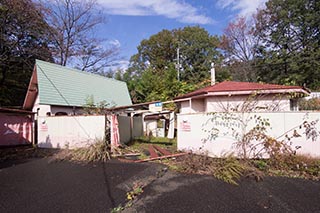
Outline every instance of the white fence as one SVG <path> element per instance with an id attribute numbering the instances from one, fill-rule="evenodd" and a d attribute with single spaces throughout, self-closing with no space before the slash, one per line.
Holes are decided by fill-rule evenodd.
<path id="1" fill-rule="evenodd" d="M 239 149 L 235 147 L 236 138 L 240 136 L 244 132 L 248 131 L 257 125 L 257 118 L 264 119 L 270 123 L 270 128 L 267 128 L 267 134 L 270 136 L 279 140 L 285 140 L 286 136 L 294 135 L 301 135 L 301 137 L 295 137 L 286 142 L 299 154 L 303 154 L 310 155 L 314 157 L 320 157 L 320 137 L 319 133 L 320 129 L 320 112 L 273 112 L 271 113 L 232 113 L 237 119 L 224 119 L 223 113 L 207 114 L 203 113 L 193 114 L 180 114 L 177 119 L 178 125 L 178 137 L 177 141 L 179 150 L 190 151 L 201 153 L 206 153 L 211 156 L 220 157 L 228 153 L 239 154 Z M 313 133 L 317 133 L 319 137 L 311 138 L 307 138 L 306 130 L 303 125 L 304 122 L 308 122 L 308 124 L 314 124 L 312 129 Z"/>
<path id="2" fill-rule="evenodd" d="M 105 130 L 105 116 L 75 116 L 43 117 L 39 116 L 38 119 L 38 146 L 44 148 L 70 148 L 83 147 L 93 143 L 97 140 L 101 140 L 104 138 Z"/>

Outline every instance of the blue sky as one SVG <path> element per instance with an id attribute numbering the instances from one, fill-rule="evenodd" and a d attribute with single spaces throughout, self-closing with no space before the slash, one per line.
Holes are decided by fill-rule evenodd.
<path id="1" fill-rule="evenodd" d="M 257 7 L 261 7 L 267 0 L 97 0 L 106 15 L 107 22 L 99 28 L 99 32 L 100 36 L 109 39 L 109 42 L 113 43 L 119 46 L 123 64 L 122 68 L 125 68 L 131 56 L 137 52 L 137 47 L 143 39 L 147 39 L 152 35 L 157 33 L 164 29 L 182 28 L 186 26 L 193 26 L 198 25 L 206 29 L 212 35 L 221 35 L 229 22 L 239 15 L 245 16 L 249 16 L 256 11 Z"/>

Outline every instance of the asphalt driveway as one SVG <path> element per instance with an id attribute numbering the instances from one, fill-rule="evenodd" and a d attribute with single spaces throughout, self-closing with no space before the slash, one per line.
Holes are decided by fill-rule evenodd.
<path id="1" fill-rule="evenodd" d="M 228 184 L 207 176 L 187 175 L 166 171 L 162 165 L 151 163 L 142 164 L 113 161 L 103 164 L 80 165 L 67 162 L 49 162 L 49 158 L 43 158 L 8 163 L 0 162 L 0 212 L 109 212 L 113 208 L 126 202 L 126 192 L 130 190 L 134 182 L 138 181 L 147 184 L 143 193 L 131 208 L 126 209 L 125 212 L 320 212 L 320 182 L 298 179 L 266 177 L 263 182 L 256 182 L 251 179 L 243 179 L 238 186 Z"/>
<path id="2" fill-rule="evenodd" d="M 127 210 L 126 212 L 214 212 L 250 212 L 254 213 L 261 212 L 300 212 L 320 212 L 320 183 L 301 179 L 267 177 L 262 182 L 256 182 L 251 179 L 243 179 L 238 186 L 231 185 L 220 181 L 211 177 L 207 177 L 196 175 L 174 175 L 167 173 L 166 175 L 149 185 L 142 196 L 132 208 Z"/>
<path id="3" fill-rule="evenodd" d="M 130 187 L 130 183 L 125 186 L 121 185 L 142 171 L 146 170 L 147 166 L 143 164 L 126 164 L 115 161 L 111 161 L 105 164 L 100 163 L 88 165 L 80 165 L 67 162 L 49 162 L 49 159 L 35 159 L 19 163 L 10 167 L 8 165 L 0 170 L 0 212 L 110 212 L 110 210 L 126 200 L 126 192 Z"/>

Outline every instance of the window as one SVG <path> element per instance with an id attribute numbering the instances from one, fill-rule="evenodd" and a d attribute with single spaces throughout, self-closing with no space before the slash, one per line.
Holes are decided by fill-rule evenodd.
<path id="1" fill-rule="evenodd" d="M 290 99 L 290 110 L 293 111 L 298 111 L 299 109 L 298 104 L 298 100 L 296 99 Z"/>
<path id="2" fill-rule="evenodd" d="M 55 116 L 65 116 L 69 115 L 65 112 L 59 112 L 55 113 Z"/>

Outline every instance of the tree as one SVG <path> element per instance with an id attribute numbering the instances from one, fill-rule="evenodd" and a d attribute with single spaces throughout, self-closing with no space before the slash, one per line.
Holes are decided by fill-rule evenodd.
<path id="1" fill-rule="evenodd" d="M 56 0 L 54 1 L 48 1 L 44 4 L 47 8 L 47 16 L 46 20 L 53 29 L 51 33 L 54 40 L 54 44 L 52 47 L 53 53 L 56 63 L 65 66 L 69 64 L 76 65 L 77 68 L 84 70 L 95 72 L 100 72 L 105 67 L 109 66 L 110 64 L 115 58 L 118 52 L 118 48 L 116 46 L 106 43 L 104 39 L 99 39 L 95 36 L 94 32 L 100 24 L 104 22 L 103 15 L 94 0 Z"/>
<path id="2" fill-rule="evenodd" d="M 259 79 L 266 81 L 272 81 L 276 83 L 287 84 L 296 84 L 301 85 L 305 84 L 312 89 L 320 89 L 320 65 L 319 61 L 320 57 L 320 13 L 320 2 L 316 0 L 269 0 L 266 4 L 266 8 L 258 12 L 255 34 L 261 39 L 261 44 L 257 56 L 260 62 L 259 70 Z"/>
<path id="3" fill-rule="evenodd" d="M 0 3 L 0 83 L 0 106 L 17 106 L 22 105 L 34 64 L 36 58 L 48 61 L 52 61 L 51 53 L 48 48 L 50 41 L 48 34 L 49 27 L 44 20 L 44 18 L 40 5 L 34 3 L 30 0 L 2 0 Z"/>
<path id="4" fill-rule="evenodd" d="M 144 39 L 137 48 L 139 52 L 132 56 L 128 70 L 124 73 L 123 78 L 127 83 L 134 102 L 140 102 L 154 100 L 164 100 L 171 99 L 176 96 L 190 91 L 204 84 L 208 84 L 210 77 L 210 65 L 212 61 L 219 62 L 221 59 L 221 54 L 218 52 L 217 47 L 219 42 L 218 37 L 210 35 L 205 29 L 198 27 L 186 27 L 182 29 L 164 30 L 152 36 L 148 39 Z M 178 82 L 177 63 L 177 52 L 179 48 L 179 63 L 181 66 L 179 72 L 179 80 Z"/>
<path id="5" fill-rule="evenodd" d="M 76 68 L 77 68 L 83 71 L 88 71 L 97 73 L 103 75 L 105 75 L 105 68 L 109 67 L 113 65 L 117 65 L 116 60 L 118 58 L 118 54 L 119 50 L 118 47 L 106 44 L 101 40 L 93 38 L 89 38 L 91 39 L 87 39 L 83 43 L 82 49 L 79 50 L 78 56 L 75 60 L 76 64 Z"/>
<path id="6" fill-rule="evenodd" d="M 129 68 L 129 72 L 134 70 L 134 74 L 141 75 L 143 71 L 150 67 L 154 72 L 161 73 L 165 68 L 169 64 L 173 64 L 176 57 L 176 51 L 177 45 L 174 40 L 174 36 L 172 31 L 167 30 L 163 30 L 156 34 L 151 36 L 149 39 L 145 39 L 141 41 L 139 46 L 137 47 L 138 53 L 132 56 L 130 60 L 131 64 Z"/>
<path id="7" fill-rule="evenodd" d="M 221 55 L 219 51 L 218 52 L 219 38 L 216 36 L 211 36 L 205 29 L 198 27 L 184 27 L 186 28 L 176 30 L 175 35 L 181 54 L 181 62 L 182 66 L 180 79 L 192 83 L 198 83 L 206 79 L 210 78 L 210 74 L 209 70 L 212 62 L 219 63 L 221 59 Z"/>
<path id="8" fill-rule="evenodd" d="M 155 72 L 160 74 L 171 64 L 177 63 L 177 50 L 179 49 L 180 56 L 179 61 L 181 65 L 180 70 L 180 80 L 192 83 L 198 83 L 209 77 L 210 66 L 211 62 L 220 60 L 220 55 L 217 49 L 219 41 L 217 36 L 210 36 L 208 32 L 204 29 L 199 27 L 186 27 L 182 29 L 164 30 L 152 36 L 148 39 L 143 40 L 138 47 L 138 53 L 131 57 L 131 69 L 134 69 L 137 74 L 141 73 L 148 67 L 152 68 Z"/>
<path id="9" fill-rule="evenodd" d="M 169 100 L 174 97 L 178 96 L 196 89 L 195 85 L 180 81 L 177 80 L 177 72 L 173 64 L 165 69 L 162 75 L 155 74 L 153 69 L 149 68 L 144 71 L 141 76 L 133 81 L 128 81 L 128 86 L 131 93 L 132 98 L 134 103 L 158 100 L 163 101 Z"/>
<path id="10" fill-rule="evenodd" d="M 225 28 L 223 36 L 222 35 L 220 46 L 224 53 L 225 59 L 225 63 L 228 67 L 231 73 L 235 80 L 244 81 L 256 81 L 256 71 L 254 66 L 254 62 L 256 50 L 257 45 L 259 44 L 259 40 L 254 35 L 254 27 L 252 18 L 239 17 L 234 21 L 229 23 L 227 27 Z"/>

